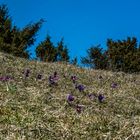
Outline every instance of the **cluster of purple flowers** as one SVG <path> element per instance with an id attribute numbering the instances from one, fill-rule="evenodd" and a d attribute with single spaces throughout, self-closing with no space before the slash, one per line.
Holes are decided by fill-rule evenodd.
<path id="1" fill-rule="evenodd" d="M 89 99 L 91 100 L 95 99 L 96 95 L 91 93 L 89 94 L 88 95 Z"/>
<path id="2" fill-rule="evenodd" d="M 83 109 L 83 106 L 78 104 L 75 105 L 74 102 L 75 98 L 73 94 L 68 94 L 67 97 L 67 101 L 69 104 L 74 106 L 77 112 L 77 113 L 81 113 Z M 71 79 L 75 86 L 76 87 L 74 88 L 79 90 L 79 92 L 83 92 L 85 88 L 85 86 L 81 84 L 78 84 L 76 80 L 77 80 L 77 77 L 75 76 L 71 76 Z M 97 98 L 100 103 L 104 101 L 104 97 L 105 98 L 103 94 L 95 95 L 97 94 L 90 93 L 92 94 L 88 94 L 88 97 L 92 100 L 96 98 Z"/>
<path id="3" fill-rule="evenodd" d="M 92 100 L 96 98 L 98 98 L 99 102 L 103 102 L 104 98 L 105 98 L 103 94 L 99 94 L 99 95 L 94 94 L 90 93 L 92 94 L 88 94 L 89 99 Z"/>
<path id="4" fill-rule="evenodd" d="M 26 71 L 25 69 L 23 73 L 25 77 L 25 78 L 29 77 L 30 73 L 31 73 L 30 69 L 26 69 Z M 42 74 L 37 74 L 36 78 L 37 80 L 41 80 L 42 78 Z"/>
<path id="5" fill-rule="evenodd" d="M 80 92 L 84 91 L 85 87 L 85 86 L 81 84 L 77 84 L 77 80 L 78 78 L 74 75 L 70 77 L 72 78 L 71 79 L 75 86 L 75 88 L 79 90 Z"/>
<path id="6" fill-rule="evenodd" d="M 68 94 L 67 98 L 67 102 L 71 105 L 72 105 L 72 101 L 73 102 L 75 98 L 72 94 Z M 74 106 L 75 110 L 76 108 L 77 113 L 81 113 L 83 108 L 83 106 L 78 104 L 77 104 L 75 105 Z"/>
<path id="7" fill-rule="evenodd" d="M 77 83 L 77 79 L 79 79 L 74 75 L 70 77 L 72 78 L 71 79 L 75 87 L 75 89 L 78 89 L 80 93 L 81 92 L 84 91 L 85 87 L 84 85 L 80 84 Z M 75 99 L 75 98 L 72 94 L 68 94 L 67 99 L 67 101 L 71 106 L 72 104 Z M 74 108 L 76 109 L 77 113 L 81 113 L 82 109 L 83 109 L 82 105 L 76 104 L 75 106 L 73 103 Z"/>
<path id="8" fill-rule="evenodd" d="M 75 85 L 75 89 L 77 89 L 80 91 L 78 92 L 83 92 L 85 90 L 85 86 L 82 84 L 78 84 L 77 82 L 77 78 L 74 74 L 74 76 L 71 76 L 71 79 L 74 85 Z M 50 85 L 57 85 L 58 79 L 59 81 L 59 77 L 56 71 L 55 73 L 54 71 L 53 75 L 49 76 L 49 80 L 48 78 Z M 94 94 L 90 93 L 92 94 L 88 94 L 88 97 L 92 100 L 96 98 L 97 98 L 100 103 L 104 101 L 104 97 L 105 98 L 103 94 L 99 94 L 99 95 Z M 73 94 L 72 95 L 71 93 L 67 95 L 67 101 L 69 104 L 73 104 L 73 103 L 75 100 L 76 99 Z M 81 113 L 83 109 L 83 106 L 76 103 L 76 105 L 74 105 L 75 109 L 76 109 L 77 113 Z M 0 77 L 0 81 L 7 81 L 11 79 L 13 79 L 9 76 L 2 76 L 4 77 Z M 25 78 L 29 77 L 30 73 L 31 73 L 30 69 L 26 69 L 23 73 L 24 73 Z M 41 78 L 42 80 L 42 74 L 37 74 L 36 79 L 40 80 Z M 112 83 L 111 86 L 112 88 L 116 88 L 117 87 L 117 83 Z M 99 79 L 102 79 L 102 76 L 100 76 Z"/>
<path id="9" fill-rule="evenodd" d="M 57 85 L 58 80 L 59 78 L 57 72 L 54 72 L 54 74 L 50 76 L 49 77 L 49 81 L 50 85 Z"/>
<path id="10" fill-rule="evenodd" d="M 80 93 L 81 92 L 84 91 L 85 87 L 85 86 L 81 84 L 77 84 L 77 78 L 74 74 L 72 77 L 71 75 L 71 79 L 74 85 L 75 85 L 75 89 L 78 89 Z M 67 101 L 71 106 L 72 104 L 75 99 L 75 98 L 72 94 L 68 94 L 67 99 Z M 74 108 L 76 109 L 77 113 L 81 113 L 83 108 L 83 106 L 78 104 L 74 105 L 73 103 Z"/>

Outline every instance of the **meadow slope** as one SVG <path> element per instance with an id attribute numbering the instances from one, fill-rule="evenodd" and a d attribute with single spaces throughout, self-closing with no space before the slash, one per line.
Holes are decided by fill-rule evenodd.
<path id="1" fill-rule="evenodd" d="M 0 140 L 140 140 L 140 74 L 126 74 L 122 72 L 115 72 L 96 70 L 89 70 L 76 67 L 68 64 L 56 63 L 45 63 L 34 61 L 30 61 L 25 59 L 14 57 L 11 55 L 0 53 Z"/>

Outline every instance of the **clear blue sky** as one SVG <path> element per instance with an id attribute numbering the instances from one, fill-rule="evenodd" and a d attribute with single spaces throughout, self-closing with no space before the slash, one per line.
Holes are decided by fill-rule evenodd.
<path id="1" fill-rule="evenodd" d="M 44 40 L 48 33 L 52 38 L 52 42 L 57 43 L 63 36 L 66 44 L 70 52 L 71 59 L 76 56 L 79 58 L 86 55 L 86 50 L 92 46 L 92 45 L 96 45 L 101 44 L 101 47 L 106 48 L 106 42 L 107 38 L 118 39 L 124 39 L 128 36 L 136 36 L 140 41 L 140 0 L 0 0 L 0 4 L 7 4 L 9 11 L 11 17 L 12 15 L 13 23 L 18 26 L 22 28 L 30 22 L 35 22 L 42 18 L 46 19 L 47 21 L 42 27 L 38 34 L 36 43 L 32 48 L 32 52 L 39 42 Z"/>

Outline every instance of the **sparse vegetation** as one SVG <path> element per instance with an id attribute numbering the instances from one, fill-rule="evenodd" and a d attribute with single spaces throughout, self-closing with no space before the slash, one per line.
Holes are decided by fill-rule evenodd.
<path id="1" fill-rule="evenodd" d="M 75 140 L 121 140 L 140 140 L 140 74 L 126 74 L 122 72 L 114 72 L 99 70 L 88 70 L 76 67 L 72 65 L 60 63 L 47 63 L 35 61 L 30 61 L 22 58 L 14 57 L 8 54 L 0 53 L 0 67 L 1 65 L 0 74 L 0 139 L 3 140 L 57 140 L 61 139 L 68 140 L 74 139 Z"/>

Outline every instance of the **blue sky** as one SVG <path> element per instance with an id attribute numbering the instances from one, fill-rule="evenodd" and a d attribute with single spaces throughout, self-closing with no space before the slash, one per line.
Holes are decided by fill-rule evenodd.
<path id="1" fill-rule="evenodd" d="M 69 49 L 71 58 L 77 56 L 80 60 L 80 57 L 86 55 L 86 50 L 92 46 L 92 45 L 96 45 L 101 44 L 101 47 L 106 48 L 106 42 L 107 38 L 111 38 L 115 40 L 118 39 L 124 39 L 128 36 L 136 36 L 139 42 L 140 38 L 140 0 L 0 0 L 0 4 L 7 4 L 9 9 L 9 13 L 13 20 L 14 24 L 21 28 L 31 22 L 37 22 L 40 18 L 44 18 L 47 22 L 44 23 L 41 29 L 38 33 L 37 40 L 34 46 L 32 46 L 32 53 L 39 42 L 44 40 L 47 34 L 48 34 L 52 37 L 52 41 L 56 44 L 64 36 L 64 41 L 68 48 Z"/>

